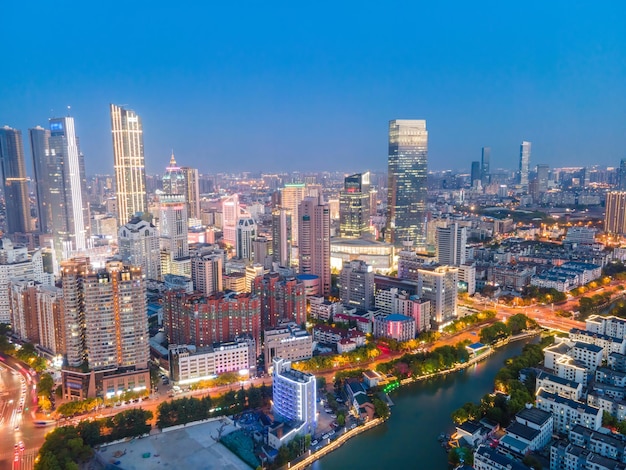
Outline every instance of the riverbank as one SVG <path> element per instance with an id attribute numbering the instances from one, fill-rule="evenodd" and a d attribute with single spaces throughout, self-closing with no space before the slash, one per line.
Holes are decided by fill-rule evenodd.
<path id="1" fill-rule="evenodd" d="M 496 343 L 483 353 L 471 359 L 465 363 L 459 364 L 452 368 L 440 371 L 435 373 L 417 377 L 404 379 L 400 382 L 402 386 L 410 385 L 424 380 L 441 377 L 466 369 L 490 357 L 498 350 L 514 342 L 530 338 L 542 333 L 541 330 L 536 330 L 509 337 Z M 311 465 L 316 461 L 338 449 L 351 439 L 364 432 L 373 429 L 386 421 L 378 418 L 358 427 L 353 430 L 347 431 L 334 441 L 315 452 L 309 451 L 309 455 L 302 460 L 292 462 L 280 469 L 304 469 Z"/>

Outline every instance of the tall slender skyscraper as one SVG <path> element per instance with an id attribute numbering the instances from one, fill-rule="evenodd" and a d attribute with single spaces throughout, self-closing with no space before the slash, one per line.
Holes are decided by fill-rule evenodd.
<path id="1" fill-rule="evenodd" d="M 45 194 L 44 198 L 52 197 L 51 205 L 56 198 L 60 203 L 60 207 L 53 210 L 52 230 L 57 261 L 64 259 L 71 255 L 71 250 L 84 250 L 87 246 L 87 241 L 89 234 L 89 211 L 88 200 L 86 196 L 86 181 L 84 163 L 84 158 L 79 149 L 78 140 L 76 136 L 73 117 L 50 118 L 49 156 L 51 161 L 52 174 L 47 179 L 56 186 L 48 188 L 51 194 Z"/>
<path id="2" fill-rule="evenodd" d="M 116 183 L 117 207 L 118 226 L 122 226 L 135 216 L 144 213 L 147 209 L 147 203 L 143 133 L 141 119 L 135 112 L 111 103 L 110 108 Z"/>
<path id="3" fill-rule="evenodd" d="M 51 154 L 49 145 L 50 131 L 39 126 L 34 128 L 29 129 L 31 151 L 33 162 L 35 186 L 36 191 L 38 214 L 38 229 L 40 233 L 53 233 L 53 221 L 55 218 L 62 217 L 61 178 L 61 168 L 57 160 L 56 155 Z"/>
<path id="4" fill-rule="evenodd" d="M 626 191 L 626 159 L 621 159 L 620 163 L 618 185 L 618 189 L 621 191 Z"/>
<path id="5" fill-rule="evenodd" d="M 185 188 L 185 194 L 188 206 L 188 214 L 189 218 L 200 219 L 200 202 L 199 179 L 198 168 L 182 167 L 181 170 L 184 174 Z"/>
<path id="6" fill-rule="evenodd" d="M 490 182 L 490 157 L 491 147 L 482 147 L 481 164 L 481 183 L 483 187 L 487 186 Z"/>
<path id="7" fill-rule="evenodd" d="M 626 235 L 626 192 L 618 191 L 614 191 L 606 193 L 606 207 L 604 225 L 604 231 L 609 234 Z"/>
<path id="8" fill-rule="evenodd" d="M 299 268 L 301 273 L 318 275 L 320 279 L 321 294 L 325 296 L 329 295 L 331 286 L 330 257 L 330 210 L 328 204 L 323 203 L 321 198 L 307 197 L 299 204 L 299 219 L 298 223 L 299 239 Z"/>
<path id="9" fill-rule="evenodd" d="M 479 182 L 482 187 L 481 169 L 481 165 L 480 162 L 476 161 L 472 161 L 471 164 L 470 183 L 471 187 L 477 187 Z"/>
<path id="10" fill-rule="evenodd" d="M 347 176 L 344 180 L 344 189 L 340 193 L 339 199 L 340 207 L 340 236 L 346 238 L 358 238 L 368 232 L 370 216 L 370 173 L 366 172 Z"/>
<path id="11" fill-rule="evenodd" d="M 306 191 L 305 183 L 287 183 L 281 190 L 281 207 L 288 209 L 291 213 L 293 220 L 296 224 L 299 219 L 298 214 L 298 207 L 304 198 Z M 292 242 L 294 246 L 298 246 L 298 234 L 297 228 L 294 227 L 292 234 Z"/>
<path id="12" fill-rule="evenodd" d="M 388 241 L 397 245 L 411 245 L 421 247 L 425 245 L 426 236 L 425 231 L 426 202 L 427 194 L 427 174 L 428 134 L 425 120 L 392 120 L 389 124 L 388 186 L 388 217 L 386 235 Z"/>
<path id="13" fill-rule="evenodd" d="M 531 151 L 531 142 L 523 141 L 520 147 L 519 168 L 518 179 L 518 183 L 523 187 L 528 187 L 529 179 L 529 170 Z"/>
<path id="14" fill-rule="evenodd" d="M 0 163 L 2 170 L 3 186 L 5 199 L 6 221 L 6 232 L 11 233 L 23 233 L 31 231 L 30 205 L 28 195 L 24 153 L 21 131 L 5 126 L 0 129 Z"/>
<path id="15" fill-rule="evenodd" d="M 184 173 L 180 167 L 178 166 L 173 152 L 172 152 L 169 165 L 166 167 L 166 171 L 163 177 L 163 190 L 165 194 L 178 194 L 185 195 L 185 178 Z"/>
<path id="16" fill-rule="evenodd" d="M 290 267 L 291 261 L 292 233 L 293 231 L 291 210 L 283 208 L 277 208 L 272 211 L 272 260 L 282 266 Z"/>

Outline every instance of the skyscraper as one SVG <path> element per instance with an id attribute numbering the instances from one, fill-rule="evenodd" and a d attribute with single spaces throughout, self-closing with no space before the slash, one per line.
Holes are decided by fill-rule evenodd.
<path id="1" fill-rule="evenodd" d="M 183 194 L 164 194 L 159 197 L 160 207 L 159 228 L 161 240 L 159 245 L 162 251 L 161 276 L 169 273 L 178 274 L 183 274 L 170 267 L 173 261 L 185 258 L 189 265 L 189 275 L 190 269 L 188 239 L 187 206 Z M 163 254 L 166 255 L 164 259 Z"/>
<path id="2" fill-rule="evenodd" d="M 299 219 L 298 214 L 298 207 L 304 198 L 305 196 L 306 188 L 304 183 L 287 183 L 281 190 L 281 201 L 280 206 L 291 211 L 292 219 L 296 224 Z M 299 235 L 297 229 L 292 230 L 292 242 L 294 246 L 298 246 L 298 239 Z"/>
<path id="3" fill-rule="evenodd" d="M 544 164 L 540 164 L 536 166 L 537 178 L 537 188 L 539 193 L 547 192 L 548 188 L 549 170 L 549 165 Z"/>
<path id="4" fill-rule="evenodd" d="M 298 210 L 299 214 L 298 230 L 299 234 L 299 269 L 301 273 L 319 275 L 322 295 L 326 296 L 330 294 L 331 283 L 330 260 L 330 210 L 328 204 L 323 203 L 321 198 L 307 197 L 300 203 Z"/>
<path id="5" fill-rule="evenodd" d="M 487 186 L 490 182 L 490 157 L 491 147 L 482 147 L 481 164 L 481 183 L 483 187 Z"/>
<path id="6" fill-rule="evenodd" d="M 178 166 L 173 152 L 172 152 L 169 164 L 167 167 L 162 180 L 163 184 L 163 192 L 166 194 L 178 194 L 185 195 L 185 185 L 186 187 L 184 171 Z"/>
<path id="7" fill-rule="evenodd" d="M 604 226 L 604 231 L 611 234 L 626 235 L 626 192 L 618 191 L 615 191 L 606 193 L 606 206 Z"/>
<path id="8" fill-rule="evenodd" d="M 6 232 L 11 233 L 25 233 L 31 231 L 30 203 L 28 196 L 24 151 L 21 131 L 5 126 L 0 129 L 0 164 L 2 172 L 6 217 Z"/>
<path id="9" fill-rule="evenodd" d="M 200 219 L 200 202 L 199 179 L 198 169 L 187 167 L 182 167 L 181 170 L 184 176 L 185 191 L 184 193 L 186 197 L 188 208 L 188 214 L 189 218 Z"/>
<path id="10" fill-rule="evenodd" d="M 288 209 L 282 208 L 277 208 L 272 211 L 272 260 L 282 266 L 289 267 L 291 263 L 292 231 L 292 214 Z"/>
<path id="11" fill-rule="evenodd" d="M 455 266 L 459 266 L 465 263 L 466 259 L 465 251 L 467 242 L 467 231 L 466 227 L 461 227 L 458 223 L 454 223 L 446 227 L 437 227 L 436 238 L 436 251 L 438 262 L 443 265 Z"/>
<path id="12" fill-rule="evenodd" d="M 52 208 L 52 231 L 54 238 L 54 245 L 57 261 L 70 257 L 72 250 L 84 250 L 87 246 L 87 240 L 89 236 L 89 208 L 86 193 L 86 182 L 84 162 L 84 157 L 80 151 L 76 134 L 73 117 L 53 118 L 49 120 L 50 130 L 50 137 L 48 142 L 49 170 L 47 175 L 43 175 L 48 184 L 46 189 L 50 192 L 43 195 L 44 199 L 50 198 L 50 204 L 58 203 L 59 207 Z M 41 147 L 32 153 L 41 156 Z"/>
<path id="13" fill-rule="evenodd" d="M 249 260 L 253 260 L 253 242 L 256 237 L 256 233 L 257 227 L 255 221 L 250 217 L 243 217 L 238 220 L 236 232 L 236 256 L 241 259 Z"/>
<path id="14" fill-rule="evenodd" d="M 389 124 L 388 187 L 388 215 L 386 237 L 388 241 L 397 245 L 407 244 L 420 247 L 424 245 L 426 237 L 425 230 L 427 183 L 428 134 L 425 120 L 392 120 Z"/>
<path id="15" fill-rule="evenodd" d="M 620 164 L 619 172 L 618 185 L 618 189 L 621 191 L 626 191 L 626 159 L 621 159 Z"/>
<path id="16" fill-rule="evenodd" d="M 135 217 L 118 229 L 118 238 L 119 254 L 124 262 L 133 266 L 140 266 L 146 278 L 155 280 L 160 279 L 160 250 L 159 235 L 155 226 L 148 222 L 137 217 Z"/>
<path id="17" fill-rule="evenodd" d="M 472 188 L 473 187 L 477 187 L 480 182 L 482 187 L 481 171 L 481 165 L 479 161 L 473 161 L 471 164 L 470 183 Z"/>
<path id="18" fill-rule="evenodd" d="M 354 260 L 349 262 L 344 262 L 339 278 L 339 289 L 341 302 L 348 307 L 354 307 L 365 310 L 370 309 L 374 307 L 374 294 L 375 290 L 374 273 L 372 266 L 361 260 Z"/>
<path id="19" fill-rule="evenodd" d="M 340 193 L 339 199 L 340 207 L 340 236 L 346 238 L 358 238 L 367 233 L 368 231 L 370 216 L 370 172 L 352 174 L 344 179 L 344 189 Z"/>
<path id="20" fill-rule="evenodd" d="M 239 197 L 236 193 L 222 199 L 221 203 L 222 207 L 222 221 L 223 239 L 225 243 L 231 246 L 236 246 L 236 232 L 237 222 L 240 215 Z"/>
<path id="21" fill-rule="evenodd" d="M 147 209 L 147 202 L 143 134 L 141 119 L 135 112 L 110 103 L 111 124 L 114 159 L 114 167 L 116 182 L 117 210 L 118 227 L 123 225 L 137 215 L 143 214 Z"/>
<path id="22" fill-rule="evenodd" d="M 61 168 L 57 159 L 50 151 L 49 145 L 50 131 L 39 126 L 34 128 L 29 129 L 30 141 L 33 164 L 38 213 L 38 229 L 40 233 L 54 233 L 54 220 L 62 216 L 63 211 L 62 194 Z"/>
<path id="23" fill-rule="evenodd" d="M 520 147 L 519 168 L 518 179 L 518 183 L 523 187 L 528 187 L 529 179 L 529 174 L 531 150 L 531 142 L 523 141 Z"/>

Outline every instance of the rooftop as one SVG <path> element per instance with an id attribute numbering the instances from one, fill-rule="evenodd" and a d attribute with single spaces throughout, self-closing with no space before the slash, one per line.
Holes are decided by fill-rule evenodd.
<path id="1" fill-rule="evenodd" d="M 549 421 L 552 416 L 552 414 L 543 410 L 533 407 L 529 408 L 525 408 L 519 412 L 515 415 L 520 418 L 541 426 L 548 421 Z"/>

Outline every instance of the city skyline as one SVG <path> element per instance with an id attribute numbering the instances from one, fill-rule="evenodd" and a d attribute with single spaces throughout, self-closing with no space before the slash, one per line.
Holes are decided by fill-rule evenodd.
<path id="1" fill-rule="evenodd" d="M 556 166 L 594 163 L 616 166 L 624 155 L 626 146 L 621 123 L 626 120 L 626 96 L 620 91 L 626 78 L 626 34 L 621 26 L 626 6 L 615 2 L 602 9 L 556 2 L 479 8 L 463 4 L 456 5 L 452 16 L 444 5 L 403 5 L 401 16 L 393 6 L 383 9 L 335 5 L 331 16 L 325 8 L 304 12 L 293 6 L 282 9 L 258 5 L 235 13 L 226 5 L 201 7 L 194 14 L 126 4 L 123 18 L 108 12 L 92 16 L 86 7 L 66 10 L 44 3 L 32 13 L 19 4 L 7 5 L 3 12 L 12 46 L 6 53 L 7 70 L 0 93 L 0 123 L 25 132 L 52 117 L 65 114 L 65 106 L 71 105 L 89 174 L 112 172 L 108 103 L 125 103 L 143 117 L 147 172 L 153 175 L 168 163 L 170 149 L 175 147 L 180 164 L 206 171 L 314 170 L 313 165 L 331 170 L 356 171 L 384 169 L 386 122 L 395 118 L 428 120 L 433 169 L 466 168 L 479 157 L 482 146 L 491 147 L 491 168 L 514 168 L 519 141 L 533 141 L 533 162 Z M 71 28 L 81 41 L 71 35 L 56 38 L 57 47 L 72 50 L 74 54 L 40 58 L 39 50 L 51 21 L 60 28 Z M 111 29 L 126 29 L 127 23 L 136 26 L 122 37 L 110 36 Z M 28 36 L 17 19 L 29 16 Z M 410 27 L 419 13 L 421 28 Z"/>

